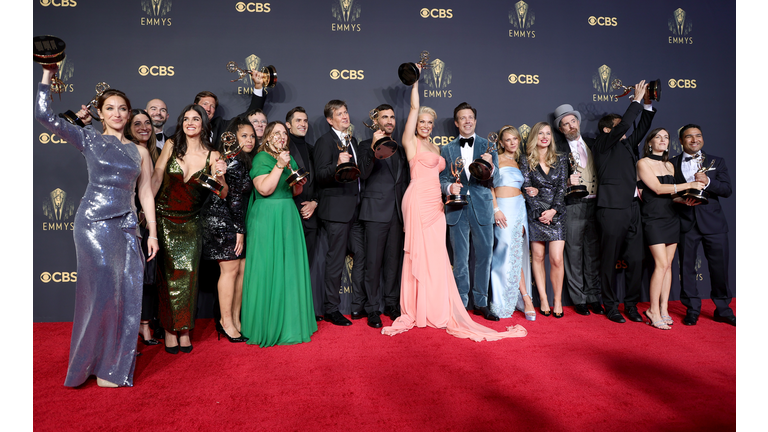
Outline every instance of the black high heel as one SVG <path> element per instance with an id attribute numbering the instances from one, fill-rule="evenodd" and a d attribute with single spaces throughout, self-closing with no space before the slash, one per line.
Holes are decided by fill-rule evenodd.
<path id="1" fill-rule="evenodd" d="M 158 340 L 151 338 L 146 340 L 140 328 L 140 332 L 139 335 L 143 344 L 150 346 L 154 345 L 158 345 L 160 343 Z M 140 327 L 146 325 L 149 329 L 149 323 L 147 322 L 145 323 L 140 323 Z"/>
<path id="2" fill-rule="evenodd" d="M 221 324 L 217 321 L 216 324 L 216 329 L 218 334 L 217 337 L 219 341 L 221 337 L 221 335 L 223 335 L 228 339 L 230 343 L 238 343 L 245 342 L 249 339 L 248 338 L 241 335 L 240 337 L 230 337 Z"/>

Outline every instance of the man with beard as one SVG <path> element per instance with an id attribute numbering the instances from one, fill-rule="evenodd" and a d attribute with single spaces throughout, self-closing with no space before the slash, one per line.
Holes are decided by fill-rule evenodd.
<path id="1" fill-rule="evenodd" d="M 362 141 L 358 147 L 360 178 L 364 183 L 361 198 L 359 218 L 362 222 L 365 241 L 364 289 L 359 297 L 355 296 L 352 302 L 352 310 L 365 309 L 368 319 L 368 325 L 374 328 L 382 327 L 379 308 L 380 299 L 383 294 L 384 302 L 384 314 L 393 320 L 400 316 L 399 306 L 400 280 L 402 266 L 404 243 L 403 218 L 401 205 L 403 197 L 409 181 L 409 168 L 404 151 L 399 145 L 395 153 L 385 159 L 379 159 L 375 157 L 374 145 L 384 139 L 390 140 L 396 124 L 394 110 L 389 104 L 382 104 L 375 108 L 377 114 L 375 120 L 378 130 L 374 133 L 373 138 Z"/>
<path id="2" fill-rule="evenodd" d="M 590 309 L 597 314 L 605 314 L 599 298 L 600 291 L 599 264 L 599 242 L 596 217 L 597 195 L 597 177 L 591 149 L 595 139 L 580 136 L 581 113 L 568 104 L 562 104 L 554 111 L 555 123 L 564 135 L 568 146 L 561 145 L 558 150 L 572 154 L 577 163 L 576 172 L 569 177 L 568 186 L 582 184 L 587 187 L 588 195 L 582 198 L 566 197 L 566 237 L 564 255 L 566 282 L 569 295 L 575 307 L 576 312 L 582 315 L 590 315 Z"/>
<path id="3" fill-rule="evenodd" d="M 318 231 L 318 221 L 315 211 L 318 205 L 318 198 L 315 190 L 314 155 L 314 147 L 305 141 L 305 137 L 308 130 L 308 117 L 303 107 L 297 106 L 289 111 L 286 115 L 286 124 L 289 134 L 289 151 L 299 167 L 307 170 L 309 174 L 300 194 L 293 197 L 302 220 L 303 230 L 305 237 L 308 259 L 312 280 L 312 292 L 315 299 L 316 321 L 322 320 L 322 302 L 322 285 L 316 288 L 315 277 L 313 270 L 314 257 Z"/>
<path id="4" fill-rule="evenodd" d="M 166 139 L 171 138 L 171 135 L 166 135 L 163 130 L 163 126 L 164 126 L 169 117 L 166 104 L 161 99 L 151 99 L 146 106 L 146 110 L 149 115 L 156 136 L 157 146 L 161 150 L 163 147 Z"/>
<path id="5" fill-rule="evenodd" d="M 706 185 L 704 189 L 708 195 L 708 205 L 689 206 L 679 205 L 680 221 L 680 240 L 678 246 L 681 280 L 681 302 L 688 309 L 682 323 L 689 326 L 696 325 L 701 311 L 701 299 L 697 285 L 697 273 L 695 266 L 698 247 L 701 243 L 707 262 L 710 275 L 711 287 L 710 297 L 715 305 L 714 320 L 736 326 L 736 318 L 730 304 L 734 293 L 729 284 L 729 249 L 728 224 L 719 202 L 720 198 L 728 198 L 732 193 L 731 181 L 724 158 L 702 152 L 703 142 L 701 127 L 694 124 L 689 124 L 680 129 L 679 136 L 684 152 L 670 160 L 675 168 L 675 181 L 680 182 L 699 181 Z M 712 163 L 713 169 L 703 172 L 698 172 L 699 166 L 708 167 Z"/>

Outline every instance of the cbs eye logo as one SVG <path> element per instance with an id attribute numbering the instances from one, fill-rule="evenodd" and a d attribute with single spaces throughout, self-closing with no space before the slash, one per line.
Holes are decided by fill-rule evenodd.
<path id="1" fill-rule="evenodd" d="M 55 144 L 66 143 L 66 141 L 62 139 L 55 134 L 43 133 L 42 132 L 39 136 L 39 142 L 43 144 L 48 144 L 50 143 Z"/>
<path id="2" fill-rule="evenodd" d="M 539 84 L 539 75 L 519 74 L 510 74 L 508 77 L 508 81 L 512 84 Z"/>
<path id="3" fill-rule="evenodd" d="M 270 3 L 238 2 L 235 5 L 236 11 L 241 13 L 244 12 L 260 12 L 269 13 L 271 10 Z"/>
<path id="4" fill-rule="evenodd" d="M 684 79 L 671 79 L 667 82 L 670 88 L 688 88 L 692 89 L 697 88 L 697 84 L 695 78 L 694 80 Z"/>
<path id="5" fill-rule="evenodd" d="M 420 16 L 423 18 L 445 18 L 449 19 L 453 17 L 452 9 L 434 9 L 422 8 L 420 11 Z"/>
<path id="6" fill-rule="evenodd" d="M 588 21 L 589 25 L 593 26 L 597 25 L 602 26 L 617 26 L 617 17 L 599 17 L 589 16 Z"/>
<path id="7" fill-rule="evenodd" d="M 48 283 L 52 282 L 56 283 L 65 282 L 77 282 L 77 272 L 57 272 L 51 273 L 47 272 L 43 272 L 40 276 L 40 280 L 44 283 Z"/>
<path id="8" fill-rule="evenodd" d="M 330 77 L 335 80 L 339 79 L 350 80 L 364 80 L 364 70 L 342 70 L 334 69 L 330 71 Z"/>
<path id="9" fill-rule="evenodd" d="M 138 68 L 138 71 L 141 76 L 145 76 L 149 75 L 154 76 L 174 76 L 175 72 L 174 70 L 174 66 L 151 66 L 143 65 Z"/>
<path id="10" fill-rule="evenodd" d="M 58 7 L 76 7 L 77 3 L 76 0 L 40 0 L 40 4 L 45 7 L 51 6 Z"/>

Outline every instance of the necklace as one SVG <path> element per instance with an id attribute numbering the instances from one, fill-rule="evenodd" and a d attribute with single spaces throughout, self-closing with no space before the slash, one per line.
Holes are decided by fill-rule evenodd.
<path id="1" fill-rule="evenodd" d="M 507 153 L 503 153 L 502 156 L 507 159 L 509 160 L 516 161 L 516 159 L 515 158 L 508 155 Z"/>

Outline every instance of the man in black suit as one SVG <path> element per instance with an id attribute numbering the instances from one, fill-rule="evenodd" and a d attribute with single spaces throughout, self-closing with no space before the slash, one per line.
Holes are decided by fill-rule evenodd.
<path id="1" fill-rule="evenodd" d="M 614 282 L 616 274 L 616 263 L 623 250 L 627 266 L 625 273 L 625 294 L 624 299 L 625 313 L 630 320 L 638 322 L 644 321 L 637 310 L 636 304 L 640 299 L 640 290 L 642 275 L 642 264 L 644 249 L 637 183 L 637 146 L 648 132 L 656 110 L 651 107 L 650 99 L 647 95 L 647 85 L 644 80 L 635 86 L 633 100 L 622 117 L 615 114 L 604 116 L 598 123 L 599 134 L 593 146 L 593 152 L 597 169 L 598 187 L 596 216 L 600 230 L 600 271 L 602 290 L 602 297 L 607 317 L 612 321 L 622 324 L 626 321 L 618 310 L 618 294 Z M 630 137 L 626 138 L 625 134 L 639 114 L 640 122 Z"/>
<path id="2" fill-rule="evenodd" d="M 156 144 L 159 149 L 162 149 L 166 140 L 172 136 L 170 135 L 166 135 L 163 130 L 165 124 L 169 117 L 166 104 L 161 99 L 151 99 L 146 106 L 146 110 L 149 115 L 156 137 Z"/>
<path id="3" fill-rule="evenodd" d="M 301 193 L 293 198 L 302 219 L 303 230 L 305 238 L 310 272 L 313 267 L 314 257 L 318 231 L 318 219 L 315 211 L 318 205 L 318 198 L 315 190 L 314 155 L 314 147 L 305 141 L 305 137 L 308 130 L 308 117 L 303 107 L 297 106 L 289 111 L 286 115 L 286 124 L 289 134 L 289 149 L 298 166 L 308 171 L 307 181 L 304 185 Z M 315 314 L 317 322 L 322 320 L 322 312 L 317 310 Z M 317 287 L 312 286 L 313 296 L 318 296 Z M 322 298 L 322 291 L 320 291 L 320 298 Z"/>
<path id="4" fill-rule="evenodd" d="M 211 129 L 211 135 L 210 140 L 215 149 L 220 150 L 220 142 L 221 134 L 226 131 L 231 120 L 226 120 L 219 116 L 214 116 L 218 105 L 218 99 L 216 95 L 209 91 L 202 91 L 196 95 L 193 103 L 201 106 L 206 112 L 210 121 Z M 241 115 L 256 109 L 260 110 L 264 108 L 265 99 L 263 92 L 263 86 L 261 73 L 257 71 L 251 71 L 251 77 L 254 85 L 250 104 L 247 110 L 240 114 Z"/>
<path id="5" fill-rule="evenodd" d="M 347 326 L 352 323 L 339 312 L 341 279 L 348 249 L 353 254 L 352 287 L 354 293 L 362 289 L 362 269 L 364 261 L 364 252 L 362 228 L 358 220 L 360 194 L 361 190 L 359 179 L 351 182 L 340 182 L 335 179 L 335 173 L 338 165 L 352 161 L 357 164 L 357 140 L 349 134 L 350 121 L 346 103 L 340 100 L 331 100 L 325 105 L 324 114 L 331 129 L 316 141 L 314 149 L 315 178 L 319 199 L 317 213 L 328 239 L 329 247 L 325 261 L 325 312 L 324 319 L 336 325 Z M 352 318 L 357 319 L 366 316 L 364 310 L 352 310 Z"/>
<path id="6" fill-rule="evenodd" d="M 359 218 L 363 224 L 365 244 L 364 290 L 361 297 L 353 299 L 353 311 L 357 305 L 363 306 L 368 315 L 368 325 L 379 329 L 382 325 L 379 315 L 379 301 L 382 294 L 385 302 L 384 313 L 394 321 L 399 315 L 400 283 L 404 244 L 403 218 L 401 205 L 403 196 L 409 181 L 409 168 L 404 150 L 399 145 L 397 151 L 391 156 L 385 159 L 376 159 L 373 145 L 383 139 L 390 139 L 396 124 L 394 110 L 389 104 L 382 104 L 376 108 L 377 114 L 375 121 L 378 128 L 371 139 L 363 140 L 358 147 L 360 178 L 364 183 L 361 199 Z"/>
<path id="7" fill-rule="evenodd" d="M 710 297 L 715 304 L 714 320 L 736 326 L 736 318 L 730 306 L 733 294 L 729 284 L 729 243 L 727 222 L 719 201 L 721 197 L 728 198 L 732 193 L 731 181 L 724 159 L 701 151 L 704 144 L 701 127 L 693 124 L 689 124 L 680 129 L 679 137 L 685 152 L 671 159 L 675 167 L 675 180 L 680 183 L 698 181 L 706 184 L 704 189 L 708 195 L 708 204 L 695 206 L 678 205 L 681 220 L 680 239 L 678 246 L 681 275 L 681 301 L 688 309 L 682 323 L 689 325 L 696 325 L 701 309 L 701 300 L 697 285 L 697 275 L 695 264 L 698 247 L 702 245 L 707 262 L 711 281 L 711 290 Z M 703 172 L 698 172 L 700 167 L 708 167 L 714 161 L 713 169 Z"/>
<path id="8" fill-rule="evenodd" d="M 600 301 L 599 242 L 596 217 L 597 201 L 597 179 L 594 158 L 591 150 L 594 144 L 594 139 L 582 136 L 580 132 L 581 113 L 568 104 L 563 104 L 556 108 L 554 113 L 555 119 L 554 123 L 565 136 L 565 143 L 557 147 L 559 151 L 572 154 L 577 163 L 576 172 L 569 177 L 568 186 L 582 184 L 587 187 L 588 195 L 582 198 L 566 197 L 566 237 L 564 255 L 566 282 L 569 295 L 574 304 L 576 312 L 582 315 L 590 315 L 590 309 L 597 314 L 605 314 Z"/>

